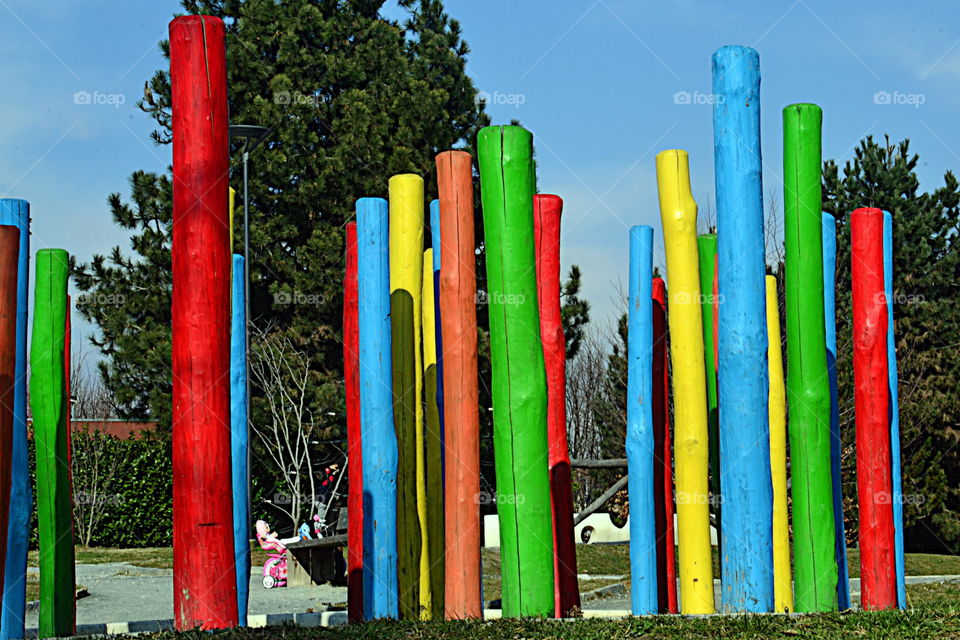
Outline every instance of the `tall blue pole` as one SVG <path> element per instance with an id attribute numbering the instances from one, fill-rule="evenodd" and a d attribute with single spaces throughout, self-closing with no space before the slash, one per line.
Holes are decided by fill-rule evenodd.
<path id="1" fill-rule="evenodd" d="M 239 621 L 239 626 L 246 626 L 247 621 L 251 567 L 250 542 L 251 510 L 249 500 L 249 490 L 250 478 L 248 462 L 249 433 L 248 429 L 247 362 L 246 343 L 244 257 L 234 253 L 232 275 L 231 377 L 231 449 L 233 500 L 233 523 Z"/>
<path id="2" fill-rule="evenodd" d="M 718 379 L 720 450 L 720 482 L 723 500 L 721 575 L 722 579 L 721 605 L 724 611 L 767 612 L 774 610 L 772 519 L 772 486 L 769 442 L 767 348 L 765 304 L 765 258 L 760 133 L 760 69 L 758 52 L 745 46 L 727 46 L 715 51 L 712 60 L 715 169 L 718 249 Z"/>
<path id="3" fill-rule="evenodd" d="M 906 609 L 905 573 L 903 531 L 903 510 L 898 391 L 898 372 L 897 367 L 893 309 L 894 301 L 894 253 L 893 216 L 884 210 L 883 231 L 884 280 L 888 314 L 887 346 L 888 354 L 888 380 L 889 390 L 891 471 L 892 501 L 895 542 L 895 554 L 898 608 Z"/>
<path id="4" fill-rule="evenodd" d="M 19 199 L 0 199 L 0 224 L 19 227 L 20 242 L 18 266 L 16 374 L 14 389 L 14 426 L 12 446 L 10 499 L 6 562 L 3 583 L 2 613 L 0 613 L 0 639 L 7 640 L 23 638 L 25 626 L 27 553 L 32 509 L 32 494 L 29 475 L 26 416 L 27 410 L 27 379 L 26 374 L 29 271 L 29 239 L 30 233 L 29 202 Z"/>
<path id="5" fill-rule="evenodd" d="M 363 458 L 364 613 L 367 619 L 398 618 L 397 531 L 397 467 L 398 453 L 393 413 L 388 225 L 388 202 L 381 198 L 361 198 L 356 202 L 358 247 L 358 292 L 361 435 Z"/>
<path id="6" fill-rule="evenodd" d="M 630 529 L 631 603 L 634 616 L 658 613 L 656 530 L 654 491 L 653 364 L 652 252 L 653 229 L 649 226 L 635 226 L 630 229 L 628 341 L 627 413 L 626 450 L 628 465 L 628 491 L 631 508 Z"/>
<path id="7" fill-rule="evenodd" d="M 849 571 L 846 550 L 845 529 L 843 511 L 842 478 L 841 474 L 842 444 L 840 431 L 838 389 L 836 362 L 837 343 L 836 332 L 835 276 L 836 270 L 836 222 L 833 216 L 824 212 L 822 219 L 823 270 L 825 331 L 831 406 L 830 433 L 831 451 L 831 470 L 833 490 L 833 504 L 835 528 L 835 555 L 837 559 L 838 575 L 837 590 L 839 610 L 850 609 Z"/>
<path id="8" fill-rule="evenodd" d="M 443 391 L 443 358 L 440 299 L 441 240 L 440 227 L 440 201 L 436 199 L 430 203 L 430 221 L 434 291 L 435 338 L 437 359 L 437 377 L 436 398 L 439 416 L 441 443 L 441 457 L 443 486 L 445 491 L 445 429 Z"/>

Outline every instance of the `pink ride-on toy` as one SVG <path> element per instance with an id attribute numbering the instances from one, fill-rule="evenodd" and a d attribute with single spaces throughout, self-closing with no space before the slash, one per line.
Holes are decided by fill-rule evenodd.
<path id="1" fill-rule="evenodd" d="M 268 552 L 268 560 L 264 563 L 262 583 L 264 587 L 268 589 L 287 586 L 287 554 L 286 542 L 300 540 L 300 536 L 286 540 L 279 539 L 275 533 L 271 532 L 269 525 L 263 519 L 256 522 L 257 539 L 262 549 Z"/>

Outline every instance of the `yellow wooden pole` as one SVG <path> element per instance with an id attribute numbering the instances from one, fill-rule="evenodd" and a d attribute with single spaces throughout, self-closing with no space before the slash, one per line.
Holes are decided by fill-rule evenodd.
<path id="1" fill-rule="evenodd" d="M 697 206 L 691 194 L 687 151 L 668 150 L 657 154 L 656 163 L 659 198 L 667 265 L 670 343 L 673 371 L 675 436 L 676 500 L 677 506 L 681 613 L 686 614 L 708 614 L 715 613 L 709 512 L 707 412 L 697 239 Z"/>
<path id="2" fill-rule="evenodd" d="M 423 255 L 422 308 L 423 372 L 426 411 L 424 428 L 425 486 L 430 499 L 426 504 L 428 552 L 421 559 L 421 584 L 425 576 L 429 583 L 430 604 L 421 610 L 421 618 L 442 620 L 444 616 L 445 569 L 443 475 L 442 439 L 437 391 L 439 386 L 433 259 L 433 249 L 426 249 Z M 424 566 L 423 559 L 428 559 L 429 563 Z"/>
<path id="3" fill-rule="evenodd" d="M 229 215 L 229 223 L 230 243 L 229 245 L 231 256 L 234 252 L 234 223 L 235 201 L 236 192 L 234 188 L 230 187 L 229 190 L 229 205 L 228 209 Z"/>
<path id="4" fill-rule="evenodd" d="M 398 440 L 398 504 L 397 523 L 399 600 L 401 616 L 408 619 L 422 618 L 432 607 L 429 573 L 430 564 L 427 527 L 426 490 L 423 424 L 423 387 L 421 341 L 421 322 L 423 263 L 424 191 L 422 178 L 411 173 L 392 176 L 389 181 L 390 273 L 395 426 Z"/>
<path id="5" fill-rule="evenodd" d="M 773 492 L 773 551 L 775 612 L 793 612 L 793 597 L 787 498 L 786 445 L 786 400 L 778 304 L 777 281 L 775 276 L 766 275 L 766 310 L 768 341 L 769 398 L 768 402 L 770 455 Z"/>

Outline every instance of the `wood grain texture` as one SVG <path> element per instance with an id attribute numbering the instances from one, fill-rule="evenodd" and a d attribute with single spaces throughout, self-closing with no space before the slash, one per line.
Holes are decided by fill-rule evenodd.
<path id="1" fill-rule="evenodd" d="M 708 469 L 708 429 L 702 316 L 696 233 L 697 207 L 690 190 L 688 154 L 681 150 L 668 150 L 657 154 L 656 163 L 660 210 L 664 233 L 667 272 L 670 276 L 669 303 L 669 323 L 673 384 L 675 435 L 674 441 L 679 552 L 680 593 L 681 612 L 685 614 L 706 614 L 715 612 L 710 536 Z"/>
<path id="2" fill-rule="evenodd" d="M 233 627 L 238 624 L 231 481 L 225 470 L 230 468 L 230 259 L 228 197 L 228 124 L 224 23 L 217 17 L 192 15 L 175 18 L 170 24 L 170 73 L 172 109 L 173 161 L 172 319 L 174 620 L 176 629 Z"/>
<path id="3" fill-rule="evenodd" d="M 345 400 L 347 416 L 348 466 L 348 535 L 347 556 L 348 616 L 350 621 L 356 622 L 364 620 L 363 567 L 363 471 L 359 365 L 358 270 L 357 243 L 357 222 L 349 222 L 346 227 L 343 315 L 343 343 Z"/>
<path id="4" fill-rule="evenodd" d="M 655 495 L 655 444 L 653 408 L 653 314 L 652 281 L 653 229 L 649 226 L 632 226 L 629 235 L 628 335 L 627 356 L 626 439 L 625 446 L 628 462 L 628 491 L 630 507 L 630 522 L 631 610 L 634 615 L 650 615 L 659 611 Z"/>
<path id="5" fill-rule="evenodd" d="M 574 607 L 580 607 L 573 519 L 572 481 L 566 427 L 566 341 L 562 325 L 560 291 L 560 251 L 562 199 L 557 195 L 537 194 L 534 198 L 534 231 L 541 342 L 543 347 L 548 394 L 548 446 L 554 554 L 555 590 L 555 616 L 566 618 Z"/>
<path id="6" fill-rule="evenodd" d="M 20 231 L 16 226 L 2 225 L 0 229 L 0 576 L 4 573 L 6 561 L 12 474 L 13 436 L 15 419 L 14 404 L 16 389 L 17 317 L 18 269 L 20 242 Z"/>
<path id="7" fill-rule="evenodd" d="M 818 105 L 796 104 L 783 108 L 784 154 L 784 183 L 785 305 L 786 309 L 788 418 L 791 462 L 791 483 L 794 547 L 794 605 L 798 612 L 836 611 L 838 574 L 835 554 L 835 531 L 830 450 L 830 399 L 825 336 L 821 216 L 821 135 L 822 113 Z"/>
<path id="8" fill-rule="evenodd" d="M 897 592 L 890 464 L 889 397 L 887 358 L 887 329 L 888 313 L 884 288 L 883 239 L 883 213 L 880 209 L 860 208 L 851 214 L 851 277 L 854 345 L 853 360 L 856 427 L 857 481 L 859 509 L 859 530 L 861 573 L 861 605 L 866 611 L 897 608 Z"/>
<path id="9" fill-rule="evenodd" d="M 36 255 L 36 278 L 30 363 L 30 401 L 36 450 L 38 527 L 40 542 L 40 581 L 41 597 L 38 628 L 40 637 L 75 635 L 75 584 L 72 510 L 67 442 L 67 404 L 64 359 L 64 345 L 69 257 L 66 251 L 58 249 L 41 249 Z"/>
<path id="10" fill-rule="evenodd" d="M 764 220 L 760 134 L 760 59 L 756 49 L 740 46 L 725 46 L 712 55 L 714 147 L 718 245 L 718 341 L 718 396 L 724 403 L 719 415 L 720 467 L 724 517 L 721 526 L 721 604 L 723 611 L 761 613 L 774 610 L 772 523 L 772 497 L 768 424 L 767 335 L 765 313 L 765 265 Z"/>
<path id="11" fill-rule="evenodd" d="M 395 428 L 392 386 L 391 325 L 388 202 L 381 198 L 361 198 L 356 202 L 357 224 L 358 295 L 361 428 L 361 448 L 367 453 L 363 466 L 363 579 L 364 615 L 367 620 L 398 617 L 398 583 L 397 496 L 398 448 Z"/>
<path id="12" fill-rule="evenodd" d="M 501 549 L 502 612 L 504 616 L 551 616 L 554 612 L 554 582 L 547 435 L 547 387 L 542 344 L 540 339 L 533 229 L 533 198 L 536 180 L 532 155 L 532 134 L 518 126 L 497 126 L 480 129 L 478 141 L 488 281 L 487 303 L 489 308 L 495 462 Z"/>
<path id="13" fill-rule="evenodd" d="M 3 576 L 3 597 L 0 615 L 0 639 L 7 640 L 24 638 L 24 622 L 26 614 L 26 573 L 29 538 L 22 533 L 30 528 L 33 503 L 28 459 L 27 428 L 27 353 L 30 226 L 29 202 L 18 199 L 0 199 L 0 224 L 14 226 L 19 230 L 16 361 L 13 405 L 14 419 L 11 454 L 11 482 L 6 547 L 6 561 Z"/>
<path id="14" fill-rule="evenodd" d="M 697 236 L 698 261 L 700 285 L 700 305 L 702 320 L 704 351 L 704 361 L 706 380 L 709 456 L 709 470 L 710 491 L 713 496 L 721 496 L 720 454 L 718 421 L 717 364 L 717 351 L 716 338 L 717 330 L 715 302 L 716 298 L 715 283 L 717 275 L 717 237 L 714 232 Z M 722 526 L 722 502 L 717 499 L 712 501 L 710 508 L 715 518 L 715 527 L 719 533 Z M 722 539 L 718 535 L 718 550 L 722 548 Z"/>
<path id="15" fill-rule="evenodd" d="M 445 612 L 448 619 L 478 618 L 482 616 L 480 562 L 480 528 L 479 505 L 480 491 L 476 305 L 477 300 L 472 161 L 469 153 L 462 151 L 445 151 L 436 157 L 440 209 L 441 257 L 439 296 L 443 353 L 444 424 L 446 569 L 445 574 Z"/>
<path id="16" fill-rule="evenodd" d="M 654 276 L 652 283 L 653 313 L 653 394 L 652 403 L 655 442 L 654 485 L 656 508 L 658 594 L 659 613 L 678 613 L 674 521 L 674 500 L 672 462 L 673 456 L 670 426 L 669 369 L 667 342 L 666 289 L 663 279 Z"/>

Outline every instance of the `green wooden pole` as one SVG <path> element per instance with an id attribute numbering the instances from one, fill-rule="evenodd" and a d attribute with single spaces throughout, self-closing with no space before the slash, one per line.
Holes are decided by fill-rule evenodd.
<path id="1" fill-rule="evenodd" d="M 830 421 L 831 400 L 827 366 L 822 263 L 821 179 L 821 108 L 811 104 L 793 104 L 783 109 L 784 147 L 785 284 L 788 363 L 787 383 L 792 484 L 795 581 L 795 607 L 798 612 L 830 611 L 837 608 L 837 569 L 834 550 L 834 522 L 831 466 Z"/>
<path id="2" fill-rule="evenodd" d="M 479 161 L 486 247 L 492 376 L 495 464 L 501 548 L 502 611 L 504 616 L 551 616 L 554 611 L 554 579 L 547 435 L 547 386 L 539 323 L 533 227 L 533 197 L 535 190 L 535 174 L 532 156 L 532 133 L 514 125 L 483 128 L 478 135 Z"/>
<path id="3" fill-rule="evenodd" d="M 721 511 L 720 460 L 718 419 L 717 366 L 715 358 L 714 327 L 714 280 L 717 251 L 717 237 L 715 233 L 699 235 L 697 239 L 701 298 L 700 302 L 702 319 L 707 396 L 710 479 L 710 489 L 714 502 L 711 506 L 715 516 L 718 535 L 718 548 L 722 538 L 719 534 L 721 530 Z"/>
<path id="4" fill-rule="evenodd" d="M 75 634 L 75 587 L 74 556 L 67 428 L 67 407 L 64 359 L 64 339 L 69 261 L 68 252 L 60 249 L 41 249 L 36 254 L 36 277 L 29 387 L 36 452 L 37 503 L 39 535 L 40 592 L 39 637 L 70 636 Z"/>

